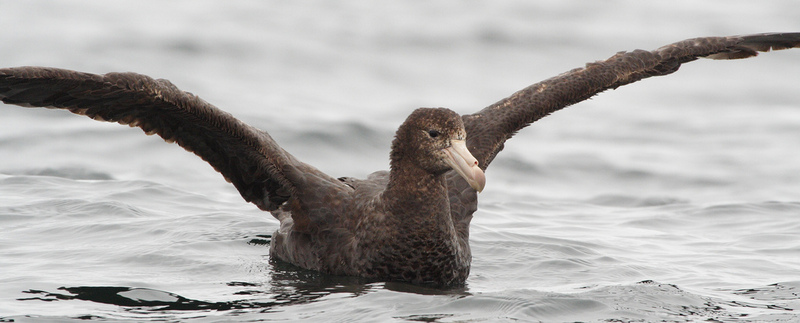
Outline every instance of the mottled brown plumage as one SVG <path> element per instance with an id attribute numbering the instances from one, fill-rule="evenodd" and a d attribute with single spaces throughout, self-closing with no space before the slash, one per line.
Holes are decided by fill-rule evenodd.
<path id="1" fill-rule="evenodd" d="M 208 162 L 238 189 L 244 199 L 273 214 L 281 223 L 271 242 L 271 255 L 300 266 L 333 274 L 354 275 L 421 284 L 450 285 L 463 283 L 468 275 L 471 257 L 468 241 L 470 220 L 477 207 L 477 191 L 483 187 L 483 172 L 503 147 L 504 142 L 529 124 L 560 109 L 589 98 L 595 94 L 649 77 L 673 73 L 684 63 L 700 58 L 733 59 L 755 56 L 757 52 L 800 47 L 800 32 L 689 39 L 649 51 L 621 52 L 604 61 L 598 61 L 530 86 L 474 114 L 461 117 L 447 109 L 418 109 L 401 125 L 392 144 L 391 171 L 374 173 L 364 180 L 349 178 L 335 179 L 296 159 L 277 145 L 267 133 L 249 126 L 193 95 L 179 90 L 169 82 L 133 73 L 113 73 L 98 75 L 53 68 L 27 67 L 0 69 L 0 98 L 5 103 L 33 107 L 61 108 L 99 120 L 116 122 L 142 128 L 148 134 L 156 134 L 193 152 Z"/>

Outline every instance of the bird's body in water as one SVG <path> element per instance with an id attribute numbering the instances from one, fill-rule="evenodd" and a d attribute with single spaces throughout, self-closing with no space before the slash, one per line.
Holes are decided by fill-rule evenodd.
<path id="1" fill-rule="evenodd" d="M 470 269 L 469 225 L 477 206 L 477 195 L 485 186 L 484 171 L 514 134 L 542 117 L 602 92 L 649 77 L 671 74 L 683 64 L 700 58 L 727 59 L 748 58 L 765 51 L 800 47 L 800 33 L 777 33 L 741 36 L 695 38 L 671 44 L 652 51 L 620 52 L 606 60 L 595 62 L 532 85 L 473 114 L 461 116 L 444 108 L 415 110 L 398 129 L 390 153 L 391 170 L 377 172 L 364 179 L 334 178 L 299 160 L 284 150 L 265 132 L 247 125 L 225 112 L 191 94 L 180 90 L 169 82 L 134 73 L 113 73 L 98 75 L 54 68 L 26 67 L 0 69 L 0 99 L 7 104 L 64 109 L 102 121 L 111 121 L 142 128 L 147 134 L 156 134 L 200 156 L 237 188 L 244 199 L 273 214 L 281 222 L 270 246 L 271 256 L 299 266 L 327 273 L 368 277 L 383 280 L 446 286 L 464 284 Z"/>
<path id="2" fill-rule="evenodd" d="M 471 257 L 467 239 L 459 239 L 451 217 L 448 187 L 457 187 L 454 182 L 448 185 L 447 171 L 454 170 L 470 183 L 472 190 L 482 190 L 485 181 L 483 173 L 475 159 L 466 148 L 464 139 L 466 135 L 460 116 L 451 110 L 422 108 L 414 111 L 400 127 L 392 144 L 391 170 L 373 173 L 367 180 L 340 178 L 341 183 L 316 192 L 325 192 L 312 200 L 324 205 L 315 206 L 317 212 L 311 216 L 320 218 L 301 222 L 292 214 L 304 213 L 308 203 L 290 200 L 274 213 L 281 222 L 281 227 L 273 236 L 270 254 L 303 267 L 343 275 L 356 275 L 425 284 L 451 284 L 465 280 L 469 272 Z M 317 223 L 326 223 L 323 228 Z M 324 182 L 316 185 L 328 186 Z"/>

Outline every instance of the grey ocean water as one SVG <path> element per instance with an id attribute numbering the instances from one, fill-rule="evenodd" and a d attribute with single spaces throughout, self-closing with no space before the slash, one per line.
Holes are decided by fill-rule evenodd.
<path id="1" fill-rule="evenodd" d="M 770 53 L 745 61 L 700 61 L 685 65 L 677 74 L 624 86 L 545 118 L 515 136 L 486 173 L 488 181 L 472 226 L 473 270 L 465 288 L 439 290 L 316 274 L 269 260 L 265 241 L 278 224 L 270 215 L 243 201 L 231 185 L 199 158 L 136 129 L 98 122 L 59 111 L 0 105 L 0 321 L 132 320 L 137 321 L 415 321 L 419 322 L 572 321 L 769 321 L 800 322 L 800 50 Z M 362 176 L 388 166 L 388 148 L 394 131 L 410 111 L 419 106 L 445 106 L 462 113 L 472 113 L 528 85 L 622 50 L 651 49 L 689 37 L 800 30 L 800 6 L 791 1 L 410 1 L 389 3 L 360 1 L 151 1 L 119 2 L 99 1 L 0 1 L 0 66 L 45 65 L 92 72 L 133 71 L 168 80 L 269 133 L 289 152 L 335 176 Z"/>

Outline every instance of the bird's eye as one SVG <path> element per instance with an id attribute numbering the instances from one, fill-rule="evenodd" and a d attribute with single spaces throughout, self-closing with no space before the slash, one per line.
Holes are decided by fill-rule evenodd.
<path id="1" fill-rule="evenodd" d="M 440 134 L 440 132 L 436 130 L 430 130 L 429 129 L 428 134 L 431 138 L 437 138 Z"/>

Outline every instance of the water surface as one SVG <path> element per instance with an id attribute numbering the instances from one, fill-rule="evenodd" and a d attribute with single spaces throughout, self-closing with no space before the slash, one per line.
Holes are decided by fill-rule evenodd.
<path id="1" fill-rule="evenodd" d="M 629 85 L 549 116 L 518 134 L 487 171 L 487 184 L 471 229 L 473 269 L 465 287 L 444 290 L 323 275 L 269 260 L 267 242 L 278 221 L 241 199 L 235 189 L 201 159 L 136 129 L 103 123 L 57 111 L 0 105 L 0 321 L 132 320 L 139 321 L 398 321 L 424 322 L 503 321 L 798 321 L 800 278 L 800 153 L 799 51 L 783 51 L 744 61 L 701 61 L 686 65 L 676 74 Z M 532 83 L 624 50 L 649 49 L 689 37 L 800 30 L 800 7 L 789 2 L 685 1 L 655 2 L 506 1 L 476 2 L 443 1 L 373 4 L 360 1 L 226 1 L 139 1 L 135 5 L 103 1 L 2 1 L 0 9 L 0 66 L 47 65 L 92 72 L 133 71 L 168 80 L 269 133 L 288 151 L 334 176 L 362 176 L 388 166 L 388 148 L 394 131 L 410 111 L 419 106 L 445 106 L 464 114 L 474 112 Z"/>

